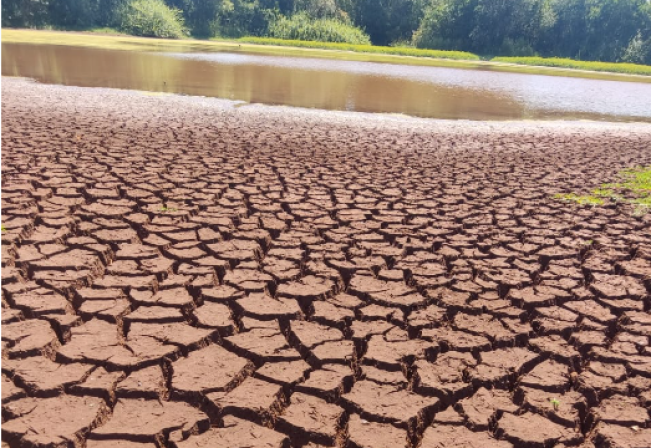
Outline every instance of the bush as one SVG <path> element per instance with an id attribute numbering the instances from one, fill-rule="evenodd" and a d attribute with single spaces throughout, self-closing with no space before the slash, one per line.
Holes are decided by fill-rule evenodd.
<path id="1" fill-rule="evenodd" d="M 121 12 L 121 29 L 126 33 L 138 36 L 169 38 L 182 38 L 186 33 L 181 10 L 169 8 L 162 0 L 133 0 L 124 7 Z"/>
<path id="2" fill-rule="evenodd" d="M 651 37 L 645 41 L 639 32 L 631 41 L 624 51 L 622 58 L 622 62 L 638 64 L 651 63 Z"/>
<path id="3" fill-rule="evenodd" d="M 369 45 L 370 41 L 369 37 L 360 29 L 355 27 L 333 19 L 311 19 L 306 13 L 299 13 L 290 18 L 282 17 L 273 22 L 269 28 L 269 35 L 274 38 L 289 40 L 295 40 L 342 43 Z"/>
<path id="4" fill-rule="evenodd" d="M 535 56 L 536 54 L 534 50 L 530 44 L 523 39 L 517 39 L 505 38 L 499 50 L 498 54 L 506 56 L 522 57 L 527 56 Z"/>

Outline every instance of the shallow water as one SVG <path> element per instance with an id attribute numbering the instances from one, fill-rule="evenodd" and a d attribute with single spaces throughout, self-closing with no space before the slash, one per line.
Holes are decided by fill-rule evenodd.
<path id="1" fill-rule="evenodd" d="M 28 77 L 44 83 L 92 87 L 106 87 L 215 97 L 257 103 L 324 109 L 406 114 L 419 117 L 481 120 L 528 119 L 587 119 L 617 121 L 651 121 L 651 84 L 449 68 L 399 65 L 395 64 L 247 54 L 242 52 L 178 53 L 126 51 L 66 46 L 2 43 L 2 75 Z"/>

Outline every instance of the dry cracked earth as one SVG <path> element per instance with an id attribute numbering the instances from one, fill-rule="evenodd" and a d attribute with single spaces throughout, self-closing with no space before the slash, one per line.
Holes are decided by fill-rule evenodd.
<path id="1" fill-rule="evenodd" d="M 516 447 L 649 448 L 651 397 L 651 215 L 635 216 L 625 206 L 581 207 L 549 198 L 555 192 L 583 191 L 610 180 L 621 169 L 651 162 L 651 133 L 648 127 L 572 125 L 456 124 L 250 106 L 237 109 L 218 101 L 176 97 L 154 98 L 130 92 L 46 86 L 4 78 L 2 106 L 2 447 L 171 448 L 400 448 L 511 448 Z"/>

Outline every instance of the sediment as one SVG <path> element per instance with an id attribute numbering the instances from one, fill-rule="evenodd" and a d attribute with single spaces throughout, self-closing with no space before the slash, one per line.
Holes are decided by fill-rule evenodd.
<path id="1" fill-rule="evenodd" d="M 585 206 L 553 199 L 555 193 L 584 192 L 615 179 L 621 169 L 651 164 L 651 125 L 578 122 L 454 122 L 252 105 L 240 107 L 222 100 L 43 85 L 26 80 L 2 78 L 2 445 L 12 447 L 256 447 L 424 448 L 441 447 L 651 447 L 651 350 L 651 214 L 636 213 L 629 205 Z"/>

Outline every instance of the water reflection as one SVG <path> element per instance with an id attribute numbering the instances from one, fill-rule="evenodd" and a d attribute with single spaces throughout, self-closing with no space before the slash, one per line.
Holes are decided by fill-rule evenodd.
<path id="1" fill-rule="evenodd" d="M 6 76 L 21 76 L 33 78 L 41 82 L 88 87 L 107 87 L 217 97 L 256 103 L 275 104 L 324 109 L 408 114 L 421 117 L 467 119 L 578 118 L 651 121 L 651 84 L 630 83 L 446 68 L 274 56 L 265 56 L 237 53 L 155 53 L 98 49 L 78 47 L 3 43 L 2 74 Z"/>

